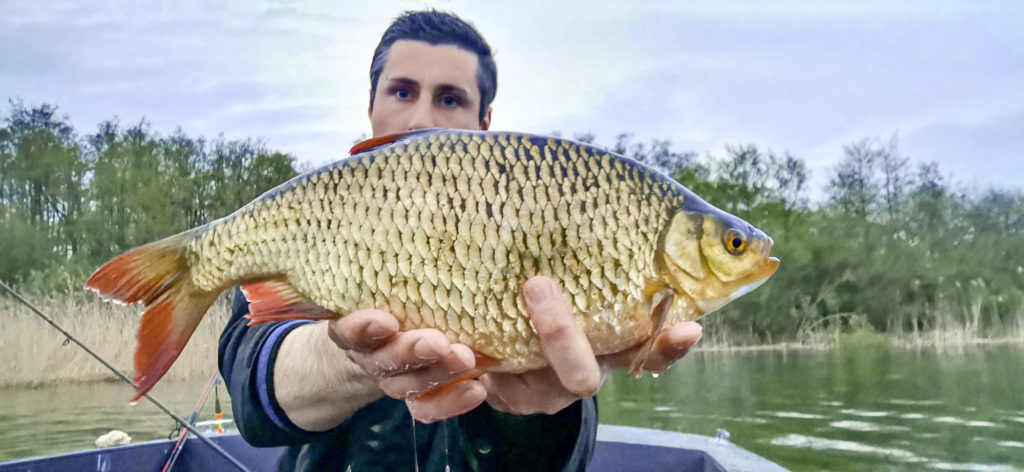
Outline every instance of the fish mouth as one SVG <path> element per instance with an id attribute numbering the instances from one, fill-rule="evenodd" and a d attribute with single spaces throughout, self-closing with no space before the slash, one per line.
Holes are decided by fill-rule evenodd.
<path id="1" fill-rule="evenodd" d="M 759 270 L 755 276 L 765 280 L 773 275 L 777 271 L 781 261 L 775 257 L 768 257 L 766 261 Z"/>
<path id="2" fill-rule="evenodd" d="M 777 270 L 780 264 L 780 260 L 775 257 L 769 257 L 755 273 L 751 274 L 749 281 L 727 295 L 722 297 L 706 300 L 695 300 L 696 305 L 704 314 L 708 314 L 745 295 L 751 292 L 766 282 Z"/>

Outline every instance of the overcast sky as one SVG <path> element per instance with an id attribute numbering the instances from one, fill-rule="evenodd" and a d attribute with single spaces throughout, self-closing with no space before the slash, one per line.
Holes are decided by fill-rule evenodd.
<path id="1" fill-rule="evenodd" d="M 28 106 L 46 102 L 59 106 L 80 133 L 92 133 L 100 121 L 116 117 L 128 124 L 144 117 L 165 136 L 179 126 L 190 136 L 260 137 L 273 149 L 291 153 L 301 161 L 320 165 L 344 156 L 355 138 L 370 131 L 367 116 L 368 72 L 372 51 L 391 19 L 404 10 L 431 7 L 452 11 L 476 24 L 495 50 L 500 79 L 491 129 L 536 132 L 596 132 L 599 144 L 610 145 L 619 132 L 633 132 L 637 140 L 671 139 L 678 150 L 722 154 L 725 144 L 751 143 L 778 153 L 789 152 L 808 161 L 819 189 L 847 144 L 868 136 L 885 140 L 898 132 L 902 152 L 916 161 L 938 161 L 943 171 L 965 186 L 1024 187 L 1024 2 L 720 2 L 589 2 L 521 1 L 501 3 L 462 1 L 299 2 L 247 1 L 224 2 L 112 0 L 99 2 L 2 0 L 0 18 L 0 99 L 21 98 Z"/>

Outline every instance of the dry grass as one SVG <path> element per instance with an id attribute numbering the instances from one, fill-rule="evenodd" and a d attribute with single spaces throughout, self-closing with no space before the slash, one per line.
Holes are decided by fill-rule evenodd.
<path id="1" fill-rule="evenodd" d="M 1024 344 L 1024 330 L 1018 327 L 1009 329 L 997 336 L 981 336 L 968 330 L 960 328 L 935 329 L 914 333 L 906 333 L 894 337 L 893 342 L 897 347 L 906 348 L 937 348 L 941 349 L 958 348 L 975 345 L 1004 344 Z"/>
<path id="2" fill-rule="evenodd" d="M 0 386 L 34 386 L 58 383 L 88 381 L 115 381 L 117 377 L 89 355 L 72 343 L 65 344 L 64 336 L 19 303 L 4 296 L 0 301 L 0 316 L 3 321 L 3 328 L 0 332 L 0 346 L 4 367 L 0 372 Z M 126 307 L 101 301 L 90 293 L 79 296 L 28 300 L 59 325 L 123 372 L 132 375 L 137 330 L 142 311 L 139 306 Z M 220 333 L 230 316 L 229 302 L 222 296 L 200 324 L 182 354 L 167 374 L 164 379 L 182 379 L 205 378 L 217 368 L 217 347 Z"/>
<path id="3" fill-rule="evenodd" d="M 817 323 L 800 330 L 795 340 L 763 342 L 749 333 L 730 332 L 724 325 L 709 326 L 698 348 L 703 352 L 722 352 L 758 350 L 822 350 L 846 347 L 890 345 L 897 348 L 925 348 L 956 349 L 979 344 L 1011 343 L 1024 344 L 1024 327 L 1018 324 L 986 335 L 971 325 L 956 321 L 951 317 L 943 317 L 937 325 L 925 331 L 882 334 L 866 331 L 843 332 L 837 315 L 835 322 Z M 0 350 L 5 367 L 0 372 L 0 386 L 34 386 L 66 382 L 113 381 L 118 379 L 98 362 L 73 344 L 63 345 L 65 339 L 62 335 L 17 302 L 7 298 L 0 298 L 0 315 L 4 326 L 0 333 Z M 89 292 L 79 296 L 29 300 L 66 330 L 124 372 L 131 375 L 136 341 L 136 332 L 142 311 L 140 307 L 125 307 L 100 301 Z M 204 319 L 179 358 L 164 378 L 177 380 L 205 378 L 217 368 L 217 347 L 220 333 L 230 316 L 230 307 L 227 298 L 221 297 Z"/>
<path id="4" fill-rule="evenodd" d="M 750 333 L 734 332 L 724 325 L 716 325 L 704 331 L 704 336 L 699 345 L 700 351 L 723 352 L 767 350 L 825 350 L 839 348 L 865 348 L 893 347 L 901 349 L 918 349 L 925 348 L 945 350 L 958 349 L 978 345 L 1007 344 L 1024 344 L 1024 326 L 1020 322 L 985 332 L 979 329 L 976 323 L 962 322 L 951 316 L 938 316 L 935 325 L 926 330 L 913 332 L 897 331 L 883 334 L 871 329 L 861 314 L 843 313 L 820 319 L 824 322 L 810 324 L 800 329 L 795 339 L 763 342 Z"/>

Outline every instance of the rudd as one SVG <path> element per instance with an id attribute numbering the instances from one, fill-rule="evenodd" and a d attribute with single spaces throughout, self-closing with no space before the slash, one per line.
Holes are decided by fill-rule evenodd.
<path id="1" fill-rule="evenodd" d="M 169 368 L 218 294 L 239 283 L 250 302 L 251 323 L 300 318 L 327 319 L 365 308 L 376 308 L 395 314 L 403 330 L 434 327 L 487 359 L 490 371 L 519 372 L 543 367 L 545 362 L 519 292 L 525 279 L 541 273 L 559 282 L 596 355 L 619 352 L 646 342 L 631 368 L 638 372 L 660 326 L 699 318 L 762 284 L 778 268 L 778 259 L 769 257 L 773 240 L 747 222 L 715 208 L 673 180 L 631 159 L 569 140 L 516 133 L 443 130 L 422 130 L 357 144 L 350 157 L 291 179 L 224 218 L 129 251 L 104 264 L 89 279 L 86 285 L 108 299 L 147 306 L 139 329 L 135 365 L 136 400 L 147 392 Z"/>

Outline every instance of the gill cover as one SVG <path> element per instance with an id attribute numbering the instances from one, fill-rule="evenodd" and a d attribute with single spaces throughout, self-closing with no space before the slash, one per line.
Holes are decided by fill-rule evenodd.
<path id="1" fill-rule="evenodd" d="M 663 241 L 663 249 L 668 262 L 689 274 L 692 278 L 701 279 L 705 276 L 700 250 L 699 242 L 701 237 L 701 232 L 697 229 L 703 219 L 700 215 L 684 211 L 676 214 L 671 220 Z"/>

